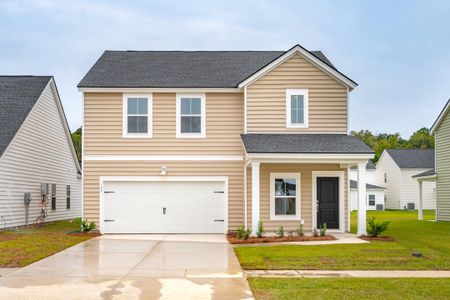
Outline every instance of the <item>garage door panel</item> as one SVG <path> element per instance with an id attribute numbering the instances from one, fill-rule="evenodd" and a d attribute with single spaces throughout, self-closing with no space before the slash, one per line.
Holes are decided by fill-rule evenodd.
<path id="1" fill-rule="evenodd" d="M 106 233 L 224 233 L 225 203 L 224 182 L 216 182 L 105 182 L 104 187 L 102 231 Z"/>

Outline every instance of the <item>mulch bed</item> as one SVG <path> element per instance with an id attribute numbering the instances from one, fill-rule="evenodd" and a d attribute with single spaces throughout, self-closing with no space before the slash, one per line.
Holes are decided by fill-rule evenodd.
<path id="1" fill-rule="evenodd" d="M 263 237 L 259 238 L 255 237 L 250 237 L 246 240 L 237 238 L 235 234 L 227 234 L 227 238 L 230 244 L 248 244 L 263 243 L 286 242 L 291 242 L 314 241 L 325 241 L 336 240 L 335 236 L 328 235 L 315 237 L 313 236 L 300 236 L 270 237 Z"/>
<path id="2" fill-rule="evenodd" d="M 395 238 L 388 236 L 380 236 L 376 237 L 366 236 L 361 236 L 358 238 L 368 241 L 381 241 L 390 242 L 394 242 L 396 241 Z"/>

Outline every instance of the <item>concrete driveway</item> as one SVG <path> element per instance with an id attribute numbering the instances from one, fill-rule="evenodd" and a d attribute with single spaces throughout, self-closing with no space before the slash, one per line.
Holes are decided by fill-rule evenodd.
<path id="1" fill-rule="evenodd" d="M 8 274 L 0 278 L 0 299 L 201 299 L 251 299 L 252 295 L 235 254 L 223 235 L 106 235 L 82 243 L 35 263 Z"/>

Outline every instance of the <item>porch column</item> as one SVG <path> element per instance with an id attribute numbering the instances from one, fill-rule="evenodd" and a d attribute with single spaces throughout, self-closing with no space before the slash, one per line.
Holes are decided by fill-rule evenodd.
<path id="1" fill-rule="evenodd" d="M 359 163 L 357 168 L 358 178 L 358 202 L 357 235 L 359 236 L 367 234 L 366 229 L 366 173 L 366 163 Z"/>
<path id="2" fill-rule="evenodd" d="M 260 219 L 260 163 L 258 162 L 253 162 L 251 163 L 252 171 L 252 229 L 251 227 L 252 232 L 251 234 L 252 236 L 256 236 L 257 229 L 258 227 L 258 223 Z"/>
<path id="3" fill-rule="evenodd" d="M 423 181 L 420 180 L 418 181 L 419 185 L 419 201 L 418 216 L 418 220 L 423 220 Z"/>

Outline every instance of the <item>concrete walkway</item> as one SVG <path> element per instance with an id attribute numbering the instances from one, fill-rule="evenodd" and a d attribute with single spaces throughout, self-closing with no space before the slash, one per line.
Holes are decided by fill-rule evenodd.
<path id="1" fill-rule="evenodd" d="M 246 279 L 232 248 L 228 243 L 224 235 L 105 235 L 74 246 L 49 257 L 0 277 L 0 299 L 157 299 L 252 299 L 252 294 Z"/>
<path id="2" fill-rule="evenodd" d="M 319 241 L 312 241 L 290 242 L 278 242 L 264 243 L 242 244 L 234 244 L 233 247 L 241 247 L 262 246 L 266 246 L 287 245 L 301 245 L 305 246 L 312 245 L 319 245 L 342 244 L 362 244 L 369 243 L 368 241 L 358 238 L 357 235 L 349 233 L 334 233 L 330 232 L 329 234 L 335 237 L 337 240 Z"/>
<path id="3" fill-rule="evenodd" d="M 286 277 L 284 278 L 293 277 L 315 278 L 336 277 L 349 277 L 372 278 L 450 278 L 450 271 L 420 271 L 398 270 L 359 270 L 337 271 L 332 270 L 328 271 L 324 270 L 247 270 L 245 272 L 247 277 Z"/>
<path id="4" fill-rule="evenodd" d="M 12 272 L 17 270 L 20 268 L 0 268 L 0 277 Z"/>

